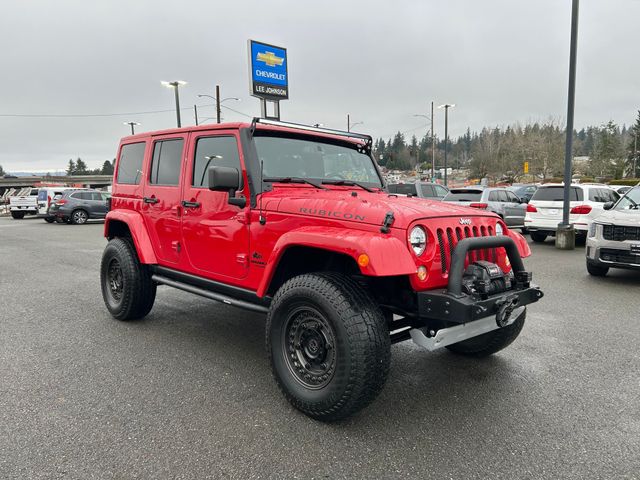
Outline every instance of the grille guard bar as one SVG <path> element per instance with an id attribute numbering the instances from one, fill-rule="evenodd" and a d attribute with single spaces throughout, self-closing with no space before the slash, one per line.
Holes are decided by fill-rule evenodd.
<path id="1" fill-rule="evenodd" d="M 482 237 L 466 238 L 459 241 L 453 251 L 447 289 L 448 293 L 455 296 L 460 296 L 462 293 L 462 279 L 464 272 L 465 261 L 470 250 L 474 250 L 490 248 L 504 247 L 512 267 L 514 274 L 525 271 L 524 265 L 514 240 L 506 236 L 494 236 L 492 237 Z"/>

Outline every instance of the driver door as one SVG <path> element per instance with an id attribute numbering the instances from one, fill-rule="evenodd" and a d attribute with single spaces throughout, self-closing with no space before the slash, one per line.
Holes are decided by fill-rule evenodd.
<path id="1" fill-rule="evenodd" d="M 229 196 L 228 192 L 212 191 L 208 189 L 208 168 L 212 166 L 221 166 L 238 168 L 242 181 L 239 192 L 249 198 L 247 183 L 243 173 L 240 143 L 235 131 L 217 131 L 213 132 L 199 132 L 193 136 L 189 148 L 187 170 L 182 197 L 182 238 L 189 270 L 213 279 L 226 278 L 242 279 L 248 274 L 249 232 L 249 204 L 242 208 L 228 204 Z"/>

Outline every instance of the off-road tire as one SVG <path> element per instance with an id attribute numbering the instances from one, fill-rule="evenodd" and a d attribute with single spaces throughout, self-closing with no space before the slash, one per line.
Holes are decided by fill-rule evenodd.
<path id="1" fill-rule="evenodd" d="M 335 273 L 315 273 L 297 276 L 286 282 L 277 292 L 271 304 L 266 323 L 266 345 L 273 375 L 284 396 L 296 408 L 312 418 L 323 421 L 336 421 L 356 413 L 374 400 L 384 386 L 390 365 L 390 336 L 383 313 L 369 293 L 349 277 Z M 291 331 L 289 325 L 300 325 L 299 315 L 304 315 L 307 311 L 311 315 L 319 314 L 332 330 L 335 351 L 330 364 L 334 367 L 322 385 L 305 386 L 289 359 L 292 354 L 293 343 L 289 344 Z M 305 317 L 302 326 L 311 325 L 318 331 L 322 331 Z M 332 350 L 326 341 L 326 352 Z"/>
<path id="2" fill-rule="evenodd" d="M 530 236 L 533 241 L 537 243 L 544 243 L 547 237 L 547 235 L 543 233 L 537 232 L 530 232 Z"/>
<path id="3" fill-rule="evenodd" d="M 54 223 L 55 219 L 56 218 L 50 217 L 45 217 L 44 220 L 45 222 L 50 223 L 48 224 Z"/>
<path id="4" fill-rule="evenodd" d="M 11 211 L 11 215 L 13 219 L 23 219 L 25 215 L 25 213 L 23 212 L 15 211 Z"/>
<path id="5" fill-rule="evenodd" d="M 69 218 L 70 218 L 70 222 L 75 225 L 79 225 L 86 224 L 89 218 L 89 213 L 82 209 L 75 209 L 71 214 Z"/>
<path id="6" fill-rule="evenodd" d="M 148 266 L 140 263 L 134 247 L 130 241 L 122 238 L 115 238 L 108 243 L 103 253 L 100 272 L 102 294 L 106 307 L 114 318 L 125 321 L 140 319 L 146 316 L 152 308 L 155 300 L 157 286 L 152 280 Z M 120 291 L 111 284 L 112 280 L 121 286 Z M 114 275 L 119 268 L 119 283 Z M 110 271 L 113 266 L 114 272 Z"/>
<path id="7" fill-rule="evenodd" d="M 471 357 L 480 358 L 491 355 L 509 346 L 518 336 L 522 330 L 525 322 L 526 314 L 526 307 L 518 318 L 511 324 L 507 326 L 464 341 L 453 344 L 446 347 L 450 351 L 460 355 Z"/>
<path id="8" fill-rule="evenodd" d="M 594 263 L 587 260 L 586 265 L 587 270 L 590 275 L 598 277 L 603 277 L 607 275 L 609 268 L 609 267 L 599 265 Z"/>

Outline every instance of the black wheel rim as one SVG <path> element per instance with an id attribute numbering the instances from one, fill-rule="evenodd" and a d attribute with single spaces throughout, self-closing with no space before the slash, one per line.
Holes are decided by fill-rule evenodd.
<path id="1" fill-rule="evenodd" d="M 123 279 L 122 270 L 118 260 L 112 259 L 109 264 L 107 272 L 107 280 L 109 291 L 114 300 L 118 301 L 122 298 L 123 288 Z"/>
<path id="2" fill-rule="evenodd" d="M 336 346 L 335 333 L 329 321 L 318 311 L 310 307 L 305 306 L 296 309 L 290 313 L 284 325 L 282 341 L 282 349 L 288 368 L 298 382 L 308 389 L 320 389 L 326 386 L 332 379 L 335 371 L 336 357 Z"/>

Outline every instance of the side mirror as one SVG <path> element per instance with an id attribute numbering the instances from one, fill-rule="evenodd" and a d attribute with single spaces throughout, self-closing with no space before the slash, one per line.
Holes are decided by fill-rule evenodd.
<path id="1" fill-rule="evenodd" d="M 229 199 L 228 203 L 243 208 L 246 206 L 246 198 L 242 197 L 235 197 L 236 192 L 240 187 L 240 173 L 238 168 L 218 166 L 212 166 L 208 168 L 209 189 L 213 191 L 227 191 L 229 194 Z"/>
<path id="2" fill-rule="evenodd" d="M 603 206 L 604 210 L 611 210 L 613 208 L 614 204 L 614 202 L 606 202 Z"/>

